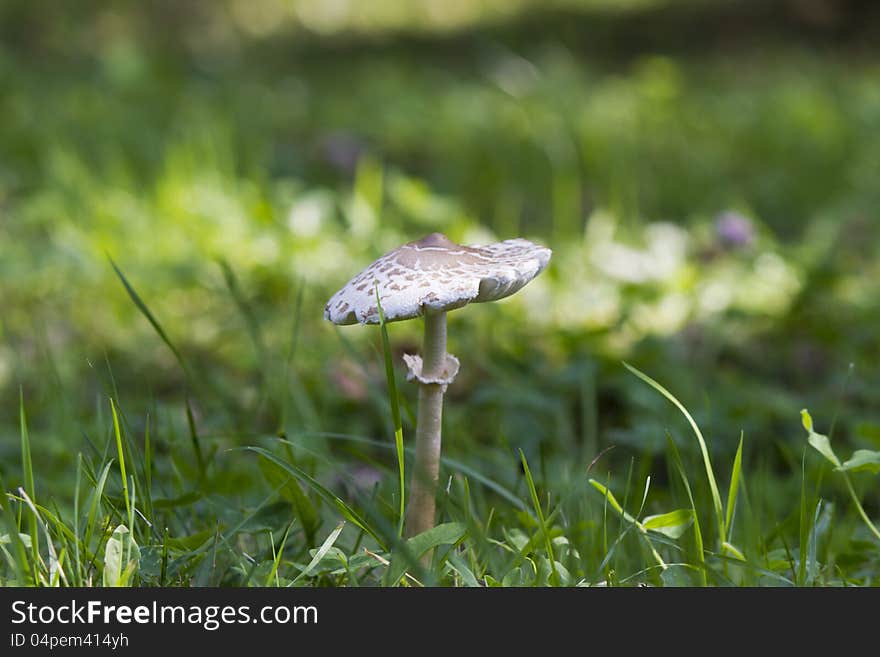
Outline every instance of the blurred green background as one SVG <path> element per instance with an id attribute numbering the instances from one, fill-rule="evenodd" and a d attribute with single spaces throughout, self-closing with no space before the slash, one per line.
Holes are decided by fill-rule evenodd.
<path id="1" fill-rule="evenodd" d="M 471 306 L 450 315 L 450 350 L 462 359 L 462 373 L 448 393 L 445 452 L 523 491 L 515 448 L 523 448 L 549 481 L 583 478 L 586 466 L 604 449 L 600 470 L 661 474 L 666 429 L 692 451 L 691 438 L 669 404 L 626 372 L 619 361 L 630 361 L 671 389 L 694 413 L 720 462 L 729 463 L 743 431 L 746 461 L 768 489 L 768 516 L 783 520 L 799 487 L 805 440 L 798 413 L 803 407 L 846 448 L 880 449 L 880 50 L 880 13 L 872 2 L 826 0 L 735 2 L 687 0 L 424 0 L 377 3 L 364 0 L 85 1 L 74 3 L 8 0 L 0 3 L 0 472 L 9 489 L 19 484 L 19 391 L 29 414 L 38 492 L 67 504 L 77 452 L 99 455 L 108 439 L 108 395 L 118 398 L 134 435 L 152 418 L 169 497 L 184 491 L 192 466 L 173 445 L 188 445 L 187 399 L 214 468 L 205 489 L 241 502 L 272 490 L 251 456 L 227 449 L 267 441 L 280 434 L 299 441 L 305 454 L 333 455 L 314 471 L 342 487 L 394 473 L 392 454 L 330 440 L 328 433 L 392 440 L 378 329 L 334 326 L 322 319 L 323 303 L 350 278 L 383 252 L 436 230 L 467 244 L 525 236 L 554 250 L 549 269 L 520 293 L 502 303 Z M 113 259 L 186 362 L 189 376 L 131 299 L 110 264 Z M 413 321 L 388 327 L 397 354 L 418 349 L 419 325 Z M 398 371 L 404 407 L 411 416 L 417 394 Z M 880 494 L 866 488 L 865 507 L 876 516 Z"/>

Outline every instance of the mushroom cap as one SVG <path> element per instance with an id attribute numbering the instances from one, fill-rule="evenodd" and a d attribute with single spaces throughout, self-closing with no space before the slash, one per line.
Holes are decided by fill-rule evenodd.
<path id="1" fill-rule="evenodd" d="M 336 324 L 345 325 L 357 323 L 372 324 L 380 323 L 376 298 L 376 285 L 386 321 L 391 322 L 422 316 L 427 309 L 434 311 L 448 311 L 473 303 L 492 301 L 507 297 L 522 288 L 545 268 L 551 256 L 551 250 L 524 239 L 512 239 L 484 246 L 463 246 L 450 241 L 445 235 L 434 233 L 420 240 L 408 243 L 384 255 L 352 279 L 329 300 L 325 307 L 324 317 Z"/>

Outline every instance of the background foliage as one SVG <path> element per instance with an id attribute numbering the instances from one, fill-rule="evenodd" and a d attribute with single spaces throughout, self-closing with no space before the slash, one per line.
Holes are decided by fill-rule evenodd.
<path id="1" fill-rule="evenodd" d="M 92 2 L 4 2 L 0 11 L 0 472 L 17 529 L 27 536 L 19 397 L 23 398 L 34 478 L 32 495 L 71 565 L 75 545 L 83 550 L 75 572 L 86 582 L 101 582 L 106 545 L 131 547 L 117 525 L 134 526 L 141 584 L 390 583 L 381 560 L 395 553 L 396 462 L 379 331 L 368 327 L 335 328 L 321 318 L 324 301 L 362 267 L 392 247 L 436 230 L 467 244 L 524 236 L 553 248 L 552 266 L 521 293 L 502 303 L 469 307 L 450 316 L 450 349 L 464 364 L 447 400 L 444 450 L 450 460 L 441 521 L 451 522 L 437 544 L 455 544 L 422 579 L 441 583 L 547 583 L 557 561 L 573 583 L 695 583 L 699 567 L 658 571 L 646 546 L 655 545 L 669 562 L 699 563 L 691 535 L 653 534 L 650 544 L 587 481 L 602 480 L 633 516 L 690 507 L 666 435 L 680 451 L 718 583 L 878 583 L 878 544 L 858 515 L 845 483 L 807 446 L 799 412 L 807 406 L 842 458 L 857 449 L 880 450 L 879 322 L 880 318 L 880 99 L 876 8 L 863 2 L 511 1 L 454 2 Z M 725 492 L 741 435 L 744 486 L 731 539 L 750 566 L 731 573 L 711 528 L 712 504 L 697 444 L 679 411 L 620 365 L 624 359 L 659 381 L 686 405 L 703 431 Z M 877 477 L 854 471 L 852 483 L 870 518 L 880 515 Z M 395 358 L 418 347 L 419 325 L 413 322 L 388 326 Z M 406 438 L 412 437 L 416 393 L 398 374 Z M 339 502 L 359 511 L 377 538 L 341 521 Z M 535 513 L 519 450 L 530 464 L 543 514 Z M 63 538 L 74 517 L 94 524 L 94 535 Z M 136 501 L 125 500 L 118 466 L 127 459 Z M 22 579 L 9 555 L 4 581 Z M 39 538 L 47 573 L 53 559 Z M 111 459 L 106 488 L 96 486 Z M 115 432 L 110 397 L 121 417 Z M 89 521 L 86 491 L 97 507 Z"/>

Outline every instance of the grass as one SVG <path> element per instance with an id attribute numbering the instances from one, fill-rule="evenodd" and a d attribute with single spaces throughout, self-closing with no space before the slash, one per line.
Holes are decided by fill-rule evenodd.
<path id="1" fill-rule="evenodd" d="M 646 516 L 646 509 L 654 506 L 650 475 L 634 509 L 627 511 L 633 481 L 627 482 L 624 503 L 619 502 L 610 487 L 583 476 L 566 486 L 536 483 L 524 453 L 519 452 L 526 488 L 519 510 L 461 472 L 451 475 L 441 505 L 444 522 L 434 529 L 401 544 L 393 486 L 395 466 L 389 461 L 387 480 L 347 501 L 287 458 L 280 439 L 246 449 L 288 476 L 257 506 L 223 514 L 224 496 L 206 485 L 193 496 L 152 500 L 151 505 L 138 499 L 135 472 L 147 472 L 145 457 L 123 437 L 121 407 L 111 399 L 111 424 L 102 460 L 95 464 L 79 453 L 73 513 L 41 505 L 32 490 L 7 493 L 4 505 L 4 580 L 6 584 L 205 585 L 278 586 L 329 585 L 657 585 L 853 585 L 873 582 L 868 575 L 844 572 L 840 563 L 857 556 L 868 561 L 878 545 L 859 541 L 858 551 L 835 554 L 828 524 L 820 523 L 823 504 L 802 490 L 800 501 L 793 497 L 791 513 L 799 517 L 796 545 L 789 545 L 784 537 L 756 542 L 733 523 L 739 488 L 747 478 L 743 470 L 743 439 L 734 458 L 726 512 L 719 520 L 709 480 L 693 481 L 675 439 L 669 438 L 668 454 L 686 494 L 684 508 Z M 302 510 L 278 493 L 294 479 L 302 485 L 313 513 L 335 526 L 313 545 L 304 540 Z M 670 400 L 690 419 L 687 409 L 660 384 L 631 366 L 626 368 Z M 859 516 L 875 531 L 850 483 L 848 487 Z M 31 447 L 22 404 L 21 442 L 26 455 Z M 417 558 L 429 550 L 436 550 L 431 569 L 422 569 Z M 167 457 L 172 464 L 188 448 L 181 440 Z M 718 533 L 708 545 L 703 540 L 706 523 Z M 812 445 L 818 442 L 810 421 L 804 419 Z M 800 475 L 806 484 L 808 470 L 805 457 Z M 170 485 L 172 477 L 156 479 L 154 485 Z M 546 515 L 541 497 L 548 498 L 552 511 Z M 200 532 L 193 524 L 206 515 Z M 294 454 L 303 445 L 291 441 Z M 219 460 L 242 452 L 225 452 Z M 694 423 L 694 436 L 704 439 Z M 530 502 L 534 514 L 524 512 Z M 601 495 L 589 495 L 590 486 Z"/>
<path id="2" fill-rule="evenodd" d="M 269 586 L 758 586 L 875 586 L 880 584 L 880 412 L 876 372 L 880 287 L 876 175 L 880 118 L 874 54 L 829 46 L 820 54 L 784 39 L 756 48 L 731 42 L 732 53 L 625 49 L 600 57 L 579 51 L 565 35 L 535 33 L 524 43 L 500 27 L 455 38 L 353 44 L 344 59 L 333 45 L 310 40 L 302 58 L 257 37 L 214 55 L 148 48 L 135 38 L 126 54 L 107 41 L 79 39 L 69 57 L 33 57 L 15 45 L 0 45 L 0 80 L 9 92 L 0 104 L 0 202 L 0 580 L 2 585 Z M 380 253 L 437 229 L 468 243 L 523 235 L 553 248 L 549 270 L 511 299 L 453 313 L 450 349 L 468 363 L 448 392 L 437 529 L 404 541 L 402 530 L 417 391 L 401 383 L 400 354 L 418 348 L 418 329 L 398 323 L 351 331 L 324 323 L 320 311 L 331 292 Z M 724 242 L 715 219 L 728 210 L 746 217 L 753 232 L 743 246 Z"/>

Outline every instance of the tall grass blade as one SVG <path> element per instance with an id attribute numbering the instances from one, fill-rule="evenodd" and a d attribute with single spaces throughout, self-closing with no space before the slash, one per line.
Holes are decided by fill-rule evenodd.
<path id="1" fill-rule="evenodd" d="M 39 511 L 33 501 L 24 490 L 23 488 L 19 488 L 19 493 L 33 515 L 45 535 L 50 564 L 47 570 L 49 576 L 42 583 L 48 586 L 53 586 L 53 576 L 58 576 L 67 583 L 66 575 L 60 566 L 61 562 L 55 549 L 49 529 L 47 525 L 43 520 Z"/>
<path id="2" fill-rule="evenodd" d="M 133 516 L 133 511 L 130 497 L 123 445 L 122 437 L 115 403 L 111 397 L 111 410 L 120 471 L 121 475 L 126 514 L 130 529 Z"/>
<path id="3" fill-rule="evenodd" d="M 104 491 L 112 464 L 112 462 L 107 462 L 104 467 L 98 479 L 93 488 L 91 501 L 86 521 L 86 525 L 83 540 L 83 545 L 87 546 L 91 544 L 92 538 L 97 530 L 100 530 L 98 523 L 98 516 L 102 500 L 104 496 Z"/>
<path id="4" fill-rule="evenodd" d="M 77 453 L 77 462 L 74 495 L 73 532 L 75 537 L 74 544 L 74 560 L 75 570 L 72 574 L 76 577 L 74 584 L 76 586 L 83 586 L 82 562 L 80 558 L 80 527 L 79 529 L 80 515 L 81 477 L 83 464 L 82 453 Z"/>
<path id="5" fill-rule="evenodd" d="M 306 535 L 306 540 L 310 545 L 314 540 L 314 536 L 321 523 L 319 512 L 313 503 L 302 489 L 299 482 L 286 471 L 271 461 L 263 459 L 259 461 L 261 471 L 269 483 L 278 488 L 280 496 L 290 503 Z M 294 463 L 292 450 L 288 450 L 288 456 L 289 462 Z"/>
<path id="6" fill-rule="evenodd" d="M 187 396 L 185 406 L 188 426 L 191 442 L 196 459 L 200 479 L 204 479 L 205 473 L 205 462 L 202 451 L 199 437 L 189 397 Z"/>
<path id="7" fill-rule="evenodd" d="M 400 415 L 399 399 L 392 359 L 392 353 L 383 309 L 380 300 L 377 286 L 375 291 L 378 311 L 379 312 L 385 370 L 393 424 L 398 466 L 399 504 L 398 536 L 403 537 L 405 513 L 405 476 L 404 449 L 401 414 Z"/>
<path id="8" fill-rule="evenodd" d="M 806 581 L 806 561 L 805 557 L 809 532 L 808 522 L 809 514 L 807 508 L 806 477 L 806 449 L 802 457 L 801 482 L 801 488 L 799 514 L 799 528 L 800 554 L 799 565 L 796 578 L 798 586 L 803 586 Z"/>
<path id="9" fill-rule="evenodd" d="M 149 516 L 151 518 L 153 514 L 152 499 L 152 462 L 153 458 L 152 454 L 151 431 L 151 417 L 148 412 L 145 419 L 144 440 L 144 449 L 145 507 Z"/>
<path id="10" fill-rule="evenodd" d="M 260 362 L 265 364 L 267 352 L 258 320 L 250 304 L 247 300 L 239 284 L 238 279 L 227 259 L 220 258 L 218 262 L 223 274 L 224 281 L 236 306 L 244 321 Z"/>
<path id="11" fill-rule="evenodd" d="M 701 528 L 693 495 L 680 454 L 671 436 L 667 433 L 667 443 L 672 454 L 674 464 L 687 494 L 690 503 L 694 521 L 695 548 L 699 562 L 699 569 L 701 581 L 701 585 L 705 587 L 708 583 L 704 551 L 704 547 Z"/>
<path id="12" fill-rule="evenodd" d="M 524 453 L 522 449 L 519 450 L 521 461 L 534 508 L 543 533 L 551 570 L 551 583 L 558 586 L 561 583 L 558 575 L 552 541 L 545 519 L 534 482 Z"/>
<path id="13" fill-rule="evenodd" d="M 158 321 L 131 285 L 123 273 L 116 264 L 114 260 L 108 255 L 108 259 L 112 267 L 135 305 L 148 321 L 162 340 L 171 351 L 178 363 L 180 365 L 188 379 L 192 380 L 191 373 L 188 365 L 181 354 L 172 342 Z"/>
<path id="14" fill-rule="evenodd" d="M 527 510 L 528 506 L 510 490 L 473 467 L 469 466 L 462 462 L 445 456 L 441 456 L 441 463 L 444 467 L 456 471 L 481 484 L 495 493 L 516 509 L 523 511 Z M 298 436 L 319 436 L 333 440 L 340 440 L 371 445 L 380 449 L 390 449 L 395 448 L 387 442 L 354 435 L 325 432 L 303 432 Z M 413 448 L 405 448 L 405 452 L 412 454 Z M 293 444 L 288 440 L 281 440 L 287 444 Z"/>
<path id="15" fill-rule="evenodd" d="M 725 518 L 719 491 L 709 455 L 706 443 L 698 426 L 691 415 L 680 401 L 658 382 L 625 362 L 623 364 L 629 371 L 663 395 L 684 415 L 691 427 L 698 441 L 710 487 L 719 535 L 719 544 L 723 544 L 727 539 L 725 529 Z"/>
<path id="16" fill-rule="evenodd" d="M 23 537 L 27 539 L 27 543 L 31 543 L 30 535 L 21 535 L 19 524 L 11 506 L 11 495 L 7 493 L 4 481 L 0 477 L 0 490 L 3 496 L 0 500 L 0 507 L 3 513 L 3 518 L 7 533 L 10 550 L 7 550 L 0 541 L 4 553 L 16 578 L 15 583 L 21 586 L 33 585 L 37 583 L 35 572 L 31 567 L 27 551 L 30 546 L 25 544 Z"/>
<path id="17" fill-rule="evenodd" d="M 280 586 L 280 581 L 278 576 L 278 572 L 288 537 L 289 537 L 291 528 L 293 527 L 294 521 L 291 521 L 287 526 L 283 535 L 282 540 L 276 552 L 274 542 L 272 542 L 273 556 L 273 564 L 271 570 L 266 577 L 265 584 L 268 587 L 274 579 L 276 587 Z M 271 533 L 270 531 L 270 540 L 272 540 Z"/>
<path id="18" fill-rule="evenodd" d="M 283 366 L 281 391 L 282 397 L 280 422 L 282 428 L 287 426 L 290 413 L 289 402 L 292 400 L 302 424 L 307 428 L 314 430 L 321 425 L 319 414 L 309 393 L 292 364 L 296 357 L 298 350 L 301 323 L 300 318 L 303 305 L 305 285 L 299 284 L 293 301 L 291 315 L 292 319 L 289 331 L 290 338 Z"/>
<path id="19" fill-rule="evenodd" d="M 725 536 L 729 538 L 732 527 L 742 470 L 743 433 L 741 431 L 741 436 L 735 457 L 729 486 L 724 527 L 725 531 Z"/>
<path id="20" fill-rule="evenodd" d="M 314 491 L 323 499 L 338 509 L 343 516 L 372 537 L 384 548 L 385 542 L 380 535 L 374 531 L 360 515 L 340 498 L 305 472 L 296 466 L 279 459 L 276 455 L 261 447 L 249 446 L 242 449 L 253 452 L 271 461 L 286 471 Z"/>
<path id="21" fill-rule="evenodd" d="M 676 531 L 673 527 L 680 528 L 682 533 L 688 526 L 680 526 L 688 521 L 683 516 L 681 510 L 646 519 L 646 524 L 644 524 L 627 512 L 618 501 L 609 488 L 594 479 L 588 479 L 589 483 L 602 494 L 605 500 L 606 512 L 608 505 L 619 514 L 628 524 L 627 528 L 615 541 L 615 545 L 619 543 L 625 533 L 632 527 L 636 528 L 645 541 L 659 567 L 665 571 L 668 566 L 657 551 L 648 535 L 649 529 L 663 533 Z M 650 483 L 650 477 L 647 479 L 639 514 L 644 507 Z M 606 546 L 605 550 L 606 556 L 605 561 L 608 561 L 610 556 Z M 647 521 L 653 521 L 653 526 L 647 527 Z M 607 536 L 604 540 L 607 546 Z"/>
<path id="22" fill-rule="evenodd" d="M 23 477 L 24 483 L 24 489 L 32 499 L 36 497 L 29 434 L 23 397 L 23 388 L 20 387 L 20 429 Z M 31 517 L 28 522 L 28 532 L 31 539 L 31 558 L 35 569 L 34 575 L 36 578 L 36 569 L 39 559 L 39 538 L 37 521 L 35 517 Z"/>

